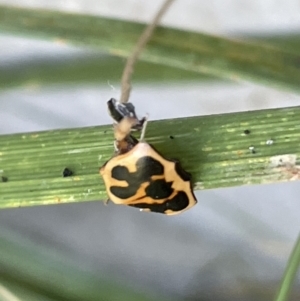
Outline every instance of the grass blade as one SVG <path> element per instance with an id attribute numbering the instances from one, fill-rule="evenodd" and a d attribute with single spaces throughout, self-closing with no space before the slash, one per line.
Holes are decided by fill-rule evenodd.
<path id="1" fill-rule="evenodd" d="M 147 141 L 152 144 L 167 157 L 180 159 L 185 169 L 192 173 L 195 184 L 195 189 L 200 189 L 297 180 L 300 176 L 299 158 L 300 154 L 299 142 L 300 138 L 300 107 L 266 110 L 166 120 L 150 122 L 147 131 Z M 6 180 L 0 183 L 0 208 L 13 207 L 106 199 L 106 195 L 103 184 L 98 172 L 99 167 L 113 155 L 113 135 L 111 126 L 94 127 L 75 129 L 67 129 L 33 133 L 6 135 L 0 136 L 0 181 L 2 177 Z M 63 178 L 62 171 L 66 166 L 74 172 L 74 176 Z M 248 148 L 254 146 L 253 150 Z"/>
<path id="2" fill-rule="evenodd" d="M 123 67 L 123 59 L 119 57 L 92 55 L 85 55 L 72 58 L 64 58 L 53 60 L 35 60 L 23 61 L 17 64 L 0 67 L 0 89 L 6 89 L 21 85 L 25 86 L 29 85 L 64 84 L 94 83 L 107 85 L 108 80 L 112 83 L 119 82 Z M 135 82 L 161 82 L 159 83 L 174 81 L 208 80 L 213 78 L 198 73 L 182 70 L 176 68 L 143 62 L 139 62 L 136 67 L 134 76 Z"/>
<path id="3" fill-rule="evenodd" d="M 0 236 L 0 248 L 1 252 L 0 261 L 0 283 L 5 283 L 6 288 L 11 288 L 12 292 L 22 300 L 44 300 L 42 299 L 35 299 L 42 295 L 46 300 L 67 301 L 97 301 L 101 300 L 114 301 L 121 300 L 144 301 L 154 300 L 154 298 L 145 296 L 141 293 L 129 289 L 117 284 L 103 276 L 103 278 L 89 271 L 87 267 L 74 259 L 70 254 L 66 254 L 62 251 L 44 247 L 33 243 L 20 237 L 15 238 L 12 234 L 10 238 L 5 237 L 2 232 Z M 31 296 L 36 298 L 28 299 Z M 23 298 L 25 296 L 29 297 Z"/>
<path id="4" fill-rule="evenodd" d="M 251 44 L 247 42 L 230 40 L 197 33 L 158 27 L 152 39 L 141 56 L 141 60 L 165 65 L 206 74 L 237 81 L 247 80 L 298 91 L 300 86 L 300 57 L 298 53 L 286 51 L 266 44 Z M 73 44 L 89 47 L 97 47 L 110 54 L 127 57 L 132 50 L 145 25 L 136 23 L 91 16 L 70 14 L 55 11 L 35 10 L 0 6 L 0 31 L 46 39 L 62 43 Z"/>
<path id="5" fill-rule="evenodd" d="M 287 301 L 295 278 L 300 266 L 300 234 L 299 236 L 292 252 L 289 259 L 284 276 L 283 277 L 281 285 L 276 298 L 275 297 L 275 301 Z"/>

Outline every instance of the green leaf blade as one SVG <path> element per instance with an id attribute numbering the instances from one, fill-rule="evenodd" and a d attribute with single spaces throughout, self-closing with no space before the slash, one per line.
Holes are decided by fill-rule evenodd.
<path id="1" fill-rule="evenodd" d="M 298 180 L 300 176 L 299 160 L 300 156 L 300 107 L 276 109 L 165 120 L 150 122 L 147 131 L 147 142 L 153 144 L 165 157 L 179 159 L 186 170 L 192 173 L 195 189 L 203 189 Z M 78 129 L 67 129 L 33 133 L 8 135 L 0 136 L 0 176 L 7 176 L 7 182 L 0 182 L 0 208 L 87 201 L 106 199 L 105 187 L 99 173 L 99 169 L 113 154 L 113 134 L 111 126 L 101 126 Z M 75 175 L 64 179 L 62 172 L 65 167 L 71 169 Z M 249 130 L 250 134 L 245 134 L 244 130 Z M 254 146 L 254 153 L 249 147 Z M 269 139 L 273 144 L 268 144 Z"/>
<path id="2" fill-rule="evenodd" d="M 292 90 L 299 91 L 300 75 L 300 55 L 292 51 L 287 51 L 265 44 L 252 44 L 248 42 L 236 41 L 185 31 L 159 27 L 142 54 L 141 60 L 205 74 L 237 81 L 252 81 Z M 13 8 L 5 6 L 0 6 L 0 30 L 7 32 L 49 39 L 55 42 L 79 45 L 87 47 L 96 47 L 110 54 L 127 57 L 133 48 L 144 27 L 143 24 L 84 15 L 79 15 L 39 10 L 31 10 L 20 8 Z"/>

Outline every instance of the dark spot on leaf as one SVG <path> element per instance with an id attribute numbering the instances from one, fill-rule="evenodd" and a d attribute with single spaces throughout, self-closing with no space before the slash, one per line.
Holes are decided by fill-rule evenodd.
<path id="1" fill-rule="evenodd" d="M 8 180 L 8 178 L 4 176 L 1 176 L 2 183 L 3 182 L 7 182 Z"/>
<path id="2" fill-rule="evenodd" d="M 254 153 L 255 155 L 256 151 L 254 146 L 250 146 L 249 149 L 253 155 Z"/>
<path id="3" fill-rule="evenodd" d="M 244 129 L 244 134 L 247 135 L 249 135 L 251 133 L 250 130 L 246 129 L 245 131 Z"/>
<path id="4" fill-rule="evenodd" d="M 169 137 L 170 139 L 174 139 L 175 137 L 171 135 Z"/>
<path id="5" fill-rule="evenodd" d="M 66 167 L 63 171 L 63 177 L 69 177 L 73 175 L 73 173 L 70 169 Z"/>

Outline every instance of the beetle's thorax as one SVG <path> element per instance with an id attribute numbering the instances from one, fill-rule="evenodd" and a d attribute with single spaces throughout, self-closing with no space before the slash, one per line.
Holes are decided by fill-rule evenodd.
<path id="1" fill-rule="evenodd" d="M 125 116 L 119 123 L 114 125 L 115 147 L 116 151 L 116 155 L 123 154 L 124 154 L 131 150 L 138 142 L 138 140 L 130 134 L 131 132 L 132 126 L 133 126 L 139 121 L 135 118 L 133 117 L 129 117 Z"/>
<path id="2" fill-rule="evenodd" d="M 115 140 L 116 155 L 124 154 L 130 151 L 135 145 L 139 143 L 137 139 L 131 135 L 127 135 L 124 139 L 120 140 Z"/>

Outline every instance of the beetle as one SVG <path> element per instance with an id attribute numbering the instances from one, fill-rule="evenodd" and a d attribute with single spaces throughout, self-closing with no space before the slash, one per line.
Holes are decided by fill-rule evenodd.
<path id="1" fill-rule="evenodd" d="M 193 192 L 191 180 L 191 174 L 185 171 L 177 160 L 171 160 L 164 157 L 151 145 L 144 141 L 144 137 L 147 123 L 147 118 L 143 118 L 141 137 L 138 141 L 131 133 L 132 129 L 141 122 L 135 116 L 129 115 L 124 115 L 120 122 L 114 125 L 115 147 L 115 155 L 100 168 L 100 173 L 104 181 L 109 199 L 116 204 L 121 204 L 139 208 L 142 211 L 148 211 L 172 215 L 180 213 L 194 206 L 197 202 Z"/>

